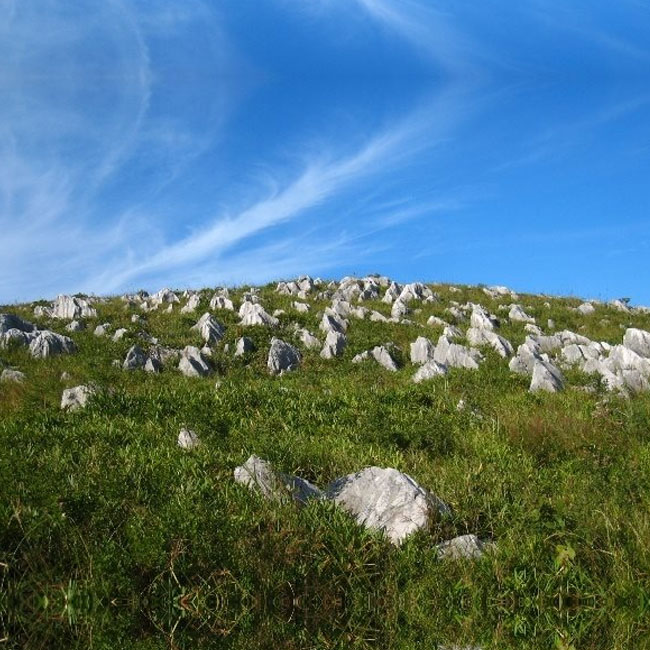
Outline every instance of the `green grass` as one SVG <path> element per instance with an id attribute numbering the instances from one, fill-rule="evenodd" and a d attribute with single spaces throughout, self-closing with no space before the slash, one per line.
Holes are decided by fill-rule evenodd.
<path id="1" fill-rule="evenodd" d="M 509 373 L 506 362 L 488 351 L 479 371 L 452 370 L 449 375 L 414 386 L 408 346 L 420 334 L 436 340 L 440 329 L 352 320 L 344 358 L 328 361 L 306 351 L 300 371 L 272 379 L 265 368 L 270 336 L 291 340 L 291 323 L 298 322 L 317 333 L 318 314 L 327 303 L 314 303 L 310 314 L 297 314 L 289 308 L 293 298 L 276 295 L 269 285 L 260 291 L 266 310 L 287 309 L 277 330 L 238 327 L 236 313 L 215 312 L 228 331 L 214 353 L 218 374 L 208 379 L 185 379 L 171 366 L 157 376 L 113 368 L 112 359 L 123 359 L 139 327 L 173 347 L 200 343 L 190 328 L 207 308 L 210 290 L 195 315 L 149 313 L 140 327 L 129 322 L 134 311 L 117 298 L 98 306 L 100 322 L 130 329 L 121 342 L 93 336 L 92 329 L 71 335 L 80 347 L 76 355 L 33 361 L 24 349 L 0 350 L 0 359 L 27 374 L 25 385 L 0 385 L 0 647 L 97 648 L 433 648 L 446 644 L 480 644 L 485 648 L 650 648 L 650 394 L 627 400 L 606 393 L 594 378 L 570 371 L 565 393 L 529 395 L 529 379 Z M 234 483 L 231 471 L 253 453 L 323 486 L 334 478 L 372 464 L 403 470 L 452 506 L 453 516 L 415 534 L 398 550 L 328 503 L 312 503 L 304 508 L 270 502 Z M 621 313 L 603 305 L 587 318 L 569 309 L 581 300 L 524 296 L 519 301 L 546 331 L 546 320 L 598 340 L 619 343 L 628 325 L 650 330 L 650 315 Z M 438 562 L 433 546 L 464 532 L 497 542 L 494 550 L 479 561 Z M 426 305 L 410 318 L 423 325 L 432 314 L 450 320 L 444 309 L 450 300 L 479 302 L 500 316 L 499 306 L 478 288 L 462 287 L 459 294 L 437 285 L 443 304 Z M 401 371 L 391 374 L 373 363 L 351 364 L 354 354 L 390 340 L 400 348 Z M 100 391 L 86 409 L 68 414 L 58 409 L 63 388 L 91 381 Z M 244 334 L 253 338 L 258 348 L 244 359 L 233 359 L 222 347 Z M 189 453 L 177 448 L 176 436 L 183 425 L 196 431 L 204 444 Z M 0 307 L 64 334 L 64 323 L 33 318 L 31 306 Z M 525 339 L 524 325 L 504 323 L 500 332 L 516 346 Z M 379 302 L 363 304 L 389 315 L 390 307 Z"/>

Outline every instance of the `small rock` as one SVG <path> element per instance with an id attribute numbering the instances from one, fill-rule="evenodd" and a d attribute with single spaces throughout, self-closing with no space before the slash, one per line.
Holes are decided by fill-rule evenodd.
<path id="1" fill-rule="evenodd" d="M 65 329 L 70 332 L 76 332 L 81 331 L 85 329 L 85 325 L 81 322 L 76 320 L 73 320 L 67 325 Z"/>
<path id="2" fill-rule="evenodd" d="M 200 441 L 199 438 L 195 432 L 184 428 L 182 428 L 178 436 L 177 441 L 178 446 L 184 449 L 193 449 L 200 445 Z"/>
<path id="3" fill-rule="evenodd" d="M 486 545 L 473 534 L 468 534 L 457 537 L 439 544 L 435 548 L 439 559 L 459 559 L 463 558 L 472 559 L 477 559 L 482 557 Z"/>
<path id="4" fill-rule="evenodd" d="M 255 348 L 253 341 L 247 337 L 242 337 L 237 340 L 234 355 L 236 357 L 242 356 L 249 352 L 252 352 Z"/>
<path id="5" fill-rule="evenodd" d="M 434 360 L 430 360 L 420 367 L 411 380 L 415 383 L 419 383 L 422 381 L 431 379 L 435 377 L 446 375 L 448 371 L 447 367 L 439 363 Z"/>
<path id="6" fill-rule="evenodd" d="M 4 369 L 0 374 L 0 382 L 23 383 L 26 378 L 26 375 L 20 371 L 13 369 Z"/>
<path id="7" fill-rule="evenodd" d="M 61 409 L 66 409 L 72 411 L 80 409 L 85 407 L 89 399 L 96 391 L 91 387 L 86 385 L 81 385 L 76 387 L 64 390 L 62 395 L 61 404 Z"/>
<path id="8" fill-rule="evenodd" d="M 121 340 L 128 331 L 127 329 L 123 328 L 119 328 L 114 334 L 112 338 L 113 342 L 117 342 L 117 341 Z"/>

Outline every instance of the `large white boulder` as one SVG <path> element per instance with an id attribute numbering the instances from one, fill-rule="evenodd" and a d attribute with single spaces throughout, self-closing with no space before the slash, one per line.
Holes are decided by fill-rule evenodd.
<path id="1" fill-rule="evenodd" d="M 77 351 L 76 345 L 71 339 L 67 337 L 48 330 L 44 330 L 38 332 L 35 338 L 32 339 L 29 345 L 29 351 L 32 357 L 37 358 L 46 358 L 62 354 L 71 354 Z"/>
<path id="2" fill-rule="evenodd" d="M 542 391 L 553 392 L 558 392 L 564 389 L 564 380 L 562 375 L 558 368 L 548 361 L 539 359 L 534 362 L 531 384 L 529 390 L 532 392 Z"/>
<path id="3" fill-rule="evenodd" d="M 262 325 L 274 327 L 279 325 L 279 320 L 266 312 L 261 304 L 248 301 L 244 301 L 241 305 L 239 310 L 240 324 L 244 326 Z"/>
<path id="4" fill-rule="evenodd" d="M 200 350 L 194 346 L 186 346 L 181 353 L 181 357 L 179 363 L 178 368 L 186 377 L 204 377 L 211 373 L 211 369 Z"/>
<path id="5" fill-rule="evenodd" d="M 267 366 L 270 373 L 275 375 L 290 371 L 297 369 L 301 361 L 301 356 L 299 350 L 292 345 L 276 337 L 272 338 L 267 360 Z"/>
<path id="6" fill-rule="evenodd" d="M 330 484 L 325 492 L 326 496 L 355 517 L 358 523 L 368 528 L 382 531 L 392 543 L 398 545 L 408 536 L 418 530 L 426 528 L 433 517 L 450 513 L 449 507 L 437 497 L 423 488 L 411 477 L 392 468 L 368 467 L 362 471 L 339 478 Z"/>
<path id="7" fill-rule="evenodd" d="M 206 312 L 191 329 L 199 332 L 201 336 L 207 345 L 211 345 L 221 340 L 225 333 L 225 327 L 218 322 L 209 312 Z"/>
<path id="8" fill-rule="evenodd" d="M 641 357 L 650 358 L 650 332 L 635 328 L 628 328 L 625 333 L 623 339 L 623 345 L 633 351 Z"/>
<path id="9" fill-rule="evenodd" d="M 320 351 L 320 356 L 324 359 L 331 359 L 342 355 L 346 345 L 346 338 L 344 334 L 335 331 L 331 331 L 327 333 L 323 349 Z"/>
<path id="10" fill-rule="evenodd" d="M 82 318 L 95 318 L 97 313 L 88 300 L 66 295 L 59 295 L 53 303 L 50 313 L 52 318 L 71 320 Z"/>
<path id="11" fill-rule="evenodd" d="M 415 341 L 410 344 L 410 355 L 411 363 L 416 364 L 424 364 L 433 359 L 435 351 L 435 346 L 428 338 L 420 336 Z"/>

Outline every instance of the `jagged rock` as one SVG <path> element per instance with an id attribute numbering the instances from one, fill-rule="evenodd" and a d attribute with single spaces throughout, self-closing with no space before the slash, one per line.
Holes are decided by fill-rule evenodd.
<path id="1" fill-rule="evenodd" d="M 462 308 L 455 306 L 445 308 L 445 312 L 450 314 L 456 321 L 461 322 L 466 320 L 466 315 Z"/>
<path id="2" fill-rule="evenodd" d="M 435 302 L 438 298 L 427 286 L 418 282 L 406 284 L 396 299 L 406 304 L 414 300 L 418 300 L 422 301 L 427 300 Z"/>
<path id="3" fill-rule="evenodd" d="M 41 305 L 39 305 L 34 307 L 33 313 L 35 317 L 40 318 L 48 318 L 52 317 L 52 309 Z"/>
<path id="4" fill-rule="evenodd" d="M 200 297 L 198 294 L 194 294 L 189 297 L 188 301 L 181 309 L 181 313 L 185 314 L 188 313 L 193 313 L 198 307 L 200 303 Z"/>
<path id="5" fill-rule="evenodd" d="M 457 344 L 451 343 L 445 336 L 441 336 L 438 341 L 434 354 L 434 360 L 440 364 L 449 367 L 453 367 L 471 369 L 478 369 L 480 363 L 483 359 L 483 355 L 477 350 Z"/>
<path id="6" fill-rule="evenodd" d="M 434 360 L 430 360 L 420 367 L 411 380 L 415 383 L 419 383 L 426 380 L 434 378 L 434 377 L 446 375 L 448 371 L 447 367 L 439 363 Z"/>
<path id="7" fill-rule="evenodd" d="M 267 366 L 271 374 L 281 374 L 284 372 L 295 370 L 300 365 L 301 357 L 300 353 L 297 348 L 286 342 L 280 339 L 273 337 L 271 341 L 271 346 L 268 355 L 267 362 Z"/>
<path id="8" fill-rule="evenodd" d="M 410 344 L 410 355 L 411 363 L 416 364 L 424 364 L 433 359 L 435 351 L 435 346 L 428 338 L 420 336 L 416 340 L 416 341 Z"/>
<path id="9" fill-rule="evenodd" d="M 452 325 L 447 325 L 443 330 L 442 336 L 450 340 L 462 338 L 464 333 L 457 327 Z"/>
<path id="10" fill-rule="evenodd" d="M 389 319 L 379 312 L 374 310 L 370 312 L 370 315 L 369 320 L 373 322 L 387 322 Z"/>
<path id="11" fill-rule="evenodd" d="M 498 299 L 504 297 L 510 297 L 514 299 L 518 299 L 518 295 L 512 290 L 507 287 L 498 285 L 496 286 L 486 287 L 482 289 L 487 295 L 494 299 Z"/>
<path id="12" fill-rule="evenodd" d="M 111 326 L 109 323 L 103 323 L 105 324 L 98 325 L 93 332 L 95 336 L 106 336 L 110 330 Z"/>
<path id="13" fill-rule="evenodd" d="M 97 313 L 87 300 L 65 295 L 59 295 L 54 302 L 50 314 L 51 318 L 71 320 L 82 318 L 95 318 Z"/>
<path id="14" fill-rule="evenodd" d="M 65 327 L 66 331 L 72 332 L 76 332 L 81 331 L 85 329 L 85 325 L 81 322 L 76 320 L 73 320 Z"/>
<path id="15" fill-rule="evenodd" d="M 179 362 L 178 368 L 186 377 L 200 377 L 207 376 L 211 371 L 210 367 L 205 360 L 201 352 L 197 347 L 191 346 L 186 346 L 181 353 L 181 358 Z"/>
<path id="16" fill-rule="evenodd" d="M 167 303 L 171 304 L 180 302 L 180 300 L 174 292 L 167 288 L 164 288 L 151 296 L 151 301 L 152 305 L 157 306 Z"/>
<path id="17" fill-rule="evenodd" d="M 60 404 L 61 409 L 66 409 L 72 411 L 84 408 L 90 398 L 95 392 L 95 388 L 85 385 L 81 385 L 76 387 L 64 390 L 62 394 L 61 405 Z"/>
<path id="18" fill-rule="evenodd" d="M 253 341 L 247 337 L 242 337 L 237 340 L 234 355 L 236 357 L 242 356 L 249 352 L 253 351 L 255 348 Z"/>
<path id="19" fill-rule="evenodd" d="M 483 556 L 485 544 L 473 534 L 469 534 L 456 537 L 441 543 L 436 546 L 436 552 L 439 559 L 459 559 L 463 558 L 472 559 L 477 559 Z"/>
<path id="20" fill-rule="evenodd" d="M 0 374 L 0 382 L 23 383 L 26 378 L 26 375 L 20 371 L 13 369 L 4 369 Z"/>
<path id="21" fill-rule="evenodd" d="M 214 310 L 221 309 L 230 311 L 234 311 L 234 306 L 232 300 L 229 299 L 228 296 L 221 293 L 216 293 L 211 299 L 209 305 L 210 309 Z"/>
<path id="22" fill-rule="evenodd" d="M 328 331 L 323 348 L 320 355 L 323 359 L 331 359 L 342 355 L 346 345 L 346 338 L 344 334 L 334 331 Z"/>
<path id="23" fill-rule="evenodd" d="M 386 290 L 382 300 L 383 303 L 392 304 L 398 298 L 402 291 L 403 287 L 399 284 L 395 282 L 391 282 L 390 286 Z"/>
<path id="24" fill-rule="evenodd" d="M 343 334 L 347 331 L 347 322 L 333 313 L 324 313 L 319 326 L 320 330 L 326 333 L 333 332 L 337 332 Z"/>
<path id="25" fill-rule="evenodd" d="M 342 477 L 331 483 L 325 491 L 326 497 L 354 516 L 359 524 L 368 528 L 382 531 L 392 543 L 398 545 L 409 535 L 416 531 L 427 527 L 432 517 L 450 513 L 449 507 L 437 497 L 423 488 L 411 477 L 392 468 L 368 467 L 362 471 Z"/>
<path id="26" fill-rule="evenodd" d="M 308 481 L 299 477 L 275 471 L 269 462 L 252 454 L 245 463 L 234 470 L 234 478 L 236 482 L 252 489 L 258 490 L 266 498 L 279 501 L 285 501 L 292 499 L 303 505 L 311 499 L 322 499 L 322 492 Z"/>
<path id="27" fill-rule="evenodd" d="M 511 344 L 508 340 L 492 331 L 487 329 L 469 328 L 466 334 L 467 341 L 474 346 L 488 345 L 494 349 L 501 357 L 506 358 L 510 357 L 514 354 L 514 350 Z"/>
<path id="28" fill-rule="evenodd" d="M 609 302 L 608 304 L 615 309 L 619 311 L 627 313 L 631 310 L 628 305 L 626 300 L 617 299 Z"/>
<path id="29" fill-rule="evenodd" d="M 143 369 L 147 361 L 147 356 L 144 352 L 138 345 L 133 345 L 128 351 L 122 366 L 123 370 L 130 370 Z"/>
<path id="30" fill-rule="evenodd" d="M 207 311 L 191 329 L 199 332 L 206 344 L 209 345 L 216 343 L 222 339 L 225 333 L 225 328 Z"/>
<path id="31" fill-rule="evenodd" d="M 623 339 L 623 345 L 633 351 L 641 357 L 650 358 L 650 332 L 635 328 L 628 328 L 625 333 Z"/>
<path id="32" fill-rule="evenodd" d="M 292 303 L 294 310 L 295 310 L 300 313 L 307 313 L 311 308 L 309 304 L 296 301 Z"/>
<path id="33" fill-rule="evenodd" d="M 261 325 L 274 327 L 279 325 L 279 320 L 266 312 L 261 304 L 248 301 L 244 301 L 240 307 L 239 311 L 239 315 L 241 319 L 240 324 L 244 326 Z"/>
<path id="34" fill-rule="evenodd" d="M 162 369 L 162 365 L 160 361 L 155 357 L 148 356 L 144 365 L 144 371 L 148 373 L 160 373 Z"/>
<path id="35" fill-rule="evenodd" d="M 511 371 L 519 374 L 532 375 L 534 365 L 537 360 L 542 360 L 542 357 L 539 345 L 531 338 L 527 338 L 526 342 L 518 347 L 517 351 L 517 355 L 510 360 L 509 367 Z"/>
<path id="36" fill-rule="evenodd" d="M 493 330 L 499 327 L 499 322 L 497 318 L 480 305 L 473 305 L 470 320 L 471 327 L 477 329 Z"/>
<path id="37" fill-rule="evenodd" d="M 304 346 L 308 349 L 316 349 L 321 347 L 320 340 L 311 334 L 307 329 L 296 327 L 295 333 L 298 338 Z"/>
<path id="38" fill-rule="evenodd" d="M 33 332 L 37 329 L 33 324 L 28 322 L 17 316 L 12 314 L 0 314 L 0 335 L 3 335 L 7 333 L 11 330 L 16 330 L 27 333 Z"/>
<path id="39" fill-rule="evenodd" d="M 371 355 L 370 351 L 367 350 L 360 353 L 359 353 L 352 358 L 352 363 L 356 363 L 354 364 L 360 363 L 369 359 L 370 359 Z"/>
<path id="40" fill-rule="evenodd" d="M 409 313 L 409 309 L 407 305 L 398 298 L 392 305 L 391 310 L 391 317 L 398 320 Z"/>
<path id="41" fill-rule="evenodd" d="M 588 315 L 593 313 L 595 312 L 595 308 L 592 303 L 586 302 L 576 307 L 576 311 L 577 311 L 584 315 Z"/>
<path id="42" fill-rule="evenodd" d="M 535 319 L 527 314 L 524 310 L 521 305 L 516 304 L 512 304 L 509 311 L 509 317 L 511 321 L 518 322 L 531 323 L 535 323 Z"/>
<path id="43" fill-rule="evenodd" d="M 534 392 L 539 391 L 558 392 L 564 390 L 564 381 L 562 375 L 558 369 L 551 363 L 542 359 L 536 359 L 533 368 L 532 379 L 529 391 Z"/>
<path id="44" fill-rule="evenodd" d="M 119 328 L 114 334 L 112 338 L 113 342 L 117 342 L 117 341 L 121 340 L 128 331 L 127 329 L 123 328 Z"/>
<path id="45" fill-rule="evenodd" d="M 535 336 L 543 336 L 543 333 L 541 329 L 536 325 L 531 323 L 527 323 L 524 327 L 524 329 L 527 333 L 532 335 Z"/>
<path id="46" fill-rule="evenodd" d="M 194 431 L 182 428 L 178 436 L 177 441 L 177 445 L 182 448 L 188 450 L 196 448 L 200 445 L 200 439 Z"/>
<path id="47" fill-rule="evenodd" d="M 398 367 L 396 362 L 393 358 L 389 351 L 386 347 L 382 345 L 383 346 L 376 346 L 372 349 L 371 353 L 374 359 L 382 366 L 388 370 L 394 372 L 398 370 Z"/>
<path id="48" fill-rule="evenodd" d="M 46 358 L 62 354 L 71 354 L 76 352 L 77 348 L 74 342 L 68 337 L 46 330 L 38 332 L 35 338 L 32 339 L 29 345 L 29 351 L 32 357 L 37 358 Z"/>

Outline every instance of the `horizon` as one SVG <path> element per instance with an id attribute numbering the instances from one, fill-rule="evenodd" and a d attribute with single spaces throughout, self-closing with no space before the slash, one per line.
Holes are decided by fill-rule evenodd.
<path id="1" fill-rule="evenodd" d="M 629 297 L 634 305 L 650 304 L 647 261 L 650 256 L 650 130 L 650 3 L 625 0 L 616 4 L 576 1 L 560 8 L 544 0 L 513 7 L 502 1 L 488 7 L 460 7 L 446 0 L 431 5 L 423 0 L 331 0 L 306 6 L 298 0 L 268 0 L 253 9 L 227 0 L 216 10 L 207 1 L 191 0 L 184 4 L 114 1 L 61 7 L 51 0 L 12 0 L 0 7 L 0 92 L 7 100 L 0 105 L 0 255 L 4 261 L 0 303 L 13 304 L 77 293 L 103 296 L 168 286 L 189 288 L 262 284 L 303 274 L 335 278 L 377 271 L 400 282 L 420 281 L 469 285 L 505 285 L 518 292 L 602 300 Z"/>

